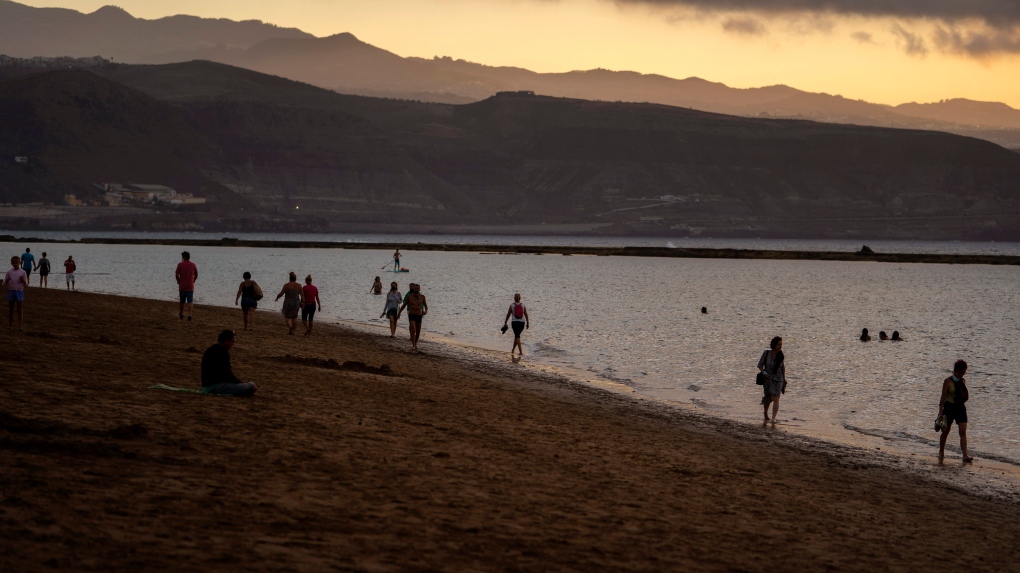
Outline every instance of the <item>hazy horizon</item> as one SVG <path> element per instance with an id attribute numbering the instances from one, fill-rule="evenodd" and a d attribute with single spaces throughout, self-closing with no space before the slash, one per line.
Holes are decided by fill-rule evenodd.
<path id="1" fill-rule="evenodd" d="M 257 19 L 280 26 L 297 28 L 320 37 L 348 31 L 366 42 L 405 57 L 448 56 L 488 65 L 521 67 L 544 73 L 601 68 L 659 74 L 676 78 L 697 77 L 739 88 L 785 84 L 799 89 L 894 105 L 913 101 L 924 103 L 956 98 L 1003 102 L 1020 109 L 1020 16 L 1020 9 L 993 0 L 951 9 L 903 0 L 886 3 L 882 11 L 864 13 L 852 3 L 772 0 L 758 3 L 735 0 L 725 3 L 732 8 L 722 12 L 705 0 L 400 0 L 366 4 L 351 1 L 297 0 L 286 5 L 232 0 L 183 0 L 156 5 L 138 0 L 122 0 L 116 4 L 139 18 L 153 19 L 180 14 L 237 20 Z M 110 4 L 109 0 L 20 0 L 30 6 L 68 8 L 88 13 Z"/>

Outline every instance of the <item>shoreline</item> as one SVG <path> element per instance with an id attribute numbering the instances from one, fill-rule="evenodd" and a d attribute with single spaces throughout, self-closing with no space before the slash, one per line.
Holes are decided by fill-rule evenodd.
<path id="1" fill-rule="evenodd" d="M 277 240 L 244 240 L 227 237 L 218 240 L 196 239 L 88 238 L 73 240 L 45 239 L 0 234 L 0 242 L 17 243 L 89 244 L 170 246 L 332 249 L 390 250 L 402 248 L 406 251 L 473 252 L 484 254 L 514 255 L 611 256 L 678 258 L 845 261 L 895 263 L 1011 265 L 1020 265 L 1020 256 L 998 255 L 971 255 L 904 253 L 877 253 L 717 248 L 649 247 L 523 246 L 518 245 L 370 242 L 281 241 Z"/>
<path id="2" fill-rule="evenodd" d="M 101 571 L 338 569 L 371 570 L 775 570 L 913 570 L 954 565 L 972 570 L 1015 570 L 1020 561 L 1018 504 L 985 497 L 899 469 L 872 464 L 873 452 L 830 447 L 822 442 L 613 393 L 566 378 L 423 339 L 424 354 L 407 352 L 407 341 L 320 323 L 311 338 L 287 336 L 277 313 L 260 314 L 256 333 L 241 331 L 239 310 L 197 305 L 195 322 L 178 321 L 174 302 L 33 288 L 26 301 L 26 333 L 0 332 L 7 347 L 19 350 L 17 366 L 6 369 L 0 392 L 0 487 L 1 566 L 5 570 L 35 570 L 42 566 Z M 235 373 L 261 386 L 252 400 L 150 390 L 154 383 L 197 388 L 199 354 L 223 327 L 238 328 L 239 343 L 232 352 Z M 344 362 L 393 368 L 388 376 Z M 956 527 L 948 544 L 945 521 L 950 515 Z M 967 472 L 967 467 L 947 462 L 946 471 Z"/>

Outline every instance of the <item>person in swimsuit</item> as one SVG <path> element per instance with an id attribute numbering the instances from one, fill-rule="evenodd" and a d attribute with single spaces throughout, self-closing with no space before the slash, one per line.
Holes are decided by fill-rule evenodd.
<path id="1" fill-rule="evenodd" d="M 872 339 L 867 328 L 863 328 L 859 339 L 860 339 L 861 342 L 867 342 L 872 340 Z"/>
<path id="2" fill-rule="evenodd" d="M 383 286 L 381 280 L 380 276 L 376 276 L 373 284 L 370 288 L 370 294 L 381 295 Z"/>
<path id="3" fill-rule="evenodd" d="M 306 327 L 305 336 L 310 336 L 312 331 L 314 315 L 317 309 L 321 312 L 321 302 L 319 298 L 318 289 L 312 283 L 312 275 L 307 275 L 305 279 L 305 284 L 302 288 L 302 294 L 303 302 L 301 314 L 302 324 Z"/>
<path id="4" fill-rule="evenodd" d="M 515 292 L 514 301 L 510 306 L 504 321 L 504 329 L 508 320 L 512 319 L 510 323 L 515 336 L 511 354 L 513 356 L 515 350 L 519 350 L 522 357 L 523 355 L 523 349 L 521 343 L 521 335 L 524 329 L 530 329 L 530 320 L 525 307 L 521 302 L 521 295 Z"/>
<path id="5" fill-rule="evenodd" d="M 38 262 L 36 267 L 39 273 L 40 279 L 40 288 L 48 288 L 48 275 L 51 269 L 51 263 L 47 257 L 47 253 L 43 251 L 42 257 Z"/>
<path id="6" fill-rule="evenodd" d="M 19 257 L 15 256 L 11 258 L 12 268 L 8 270 L 0 286 L 6 286 L 8 290 L 7 294 L 7 298 L 9 305 L 9 321 L 10 329 L 14 329 L 14 317 L 17 316 L 18 326 L 18 330 L 23 330 L 23 311 L 24 289 L 28 286 L 29 282 L 28 276 L 21 267 L 22 261 Z"/>
<path id="7" fill-rule="evenodd" d="M 958 359 L 953 366 L 953 374 L 944 380 L 940 399 L 937 419 L 943 415 L 946 415 L 946 422 L 941 432 L 938 458 L 940 462 L 944 459 L 944 450 L 953 422 L 957 423 L 963 462 L 968 463 L 973 462 L 973 457 L 969 456 L 966 432 L 968 420 L 965 403 L 969 397 L 964 376 L 968 367 L 967 362 Z"/>
<path id="8" fill-rule="evenodd" d="M 766 422 L 771 421 L 774 425 L 778 411 L 780 396 L 785 393 L 786 385 L 784 355 L 782 351 L 782 338 L 777 336 L 770 341 L 770 349 L 764 351 L 757 366 L 767 379 L 763 385 L 764 395 L 761 401 L 764 409 L 764 418 Z M 770 404 L 772 405 L 772 415 L 770 420 L 768 412 Z"/>
<path id="9" fill-rule="evenodd" d="M 393 255 L 394 263 L 394 271 L 399 271 L 401 270 L 400 261 L 401 254 L 400 253 L 398 248 Z"/>
<path id="10" fill-rule="evenodd" d="M 402 301 L 397 282 L 391 282 L 391 288 L 386 297 L 386 303 L 380 318 L 384 316 L 388 318 L 391 332 L 391 338 L 395 338 L 395 334 L 397 325 L 398 310 Z"/>
<path id="11" fill-rule="evenodd" d="M 245 330 L 254 330 L 255 316 L 255 312 L 259 298 L 262 296 L 261 289 L 252 278 L 251 272 L 243 272 L 243 280 L 240 284 L 235 299 L 235 307 L 240 302 Z"/>
<path id="12" fill-rule="evenodd" d="M 420 336 L 423 316 L 427 314 L 428 308 L 425 296 L 420 293 L 420 286 L 416 283 L 412 285 L 412 290 L 405 298 L 404 302 L 398 311 L 397 316 L 398 320 L 404 309 L 407 308 L 408 313 L 410 337 L 413 350 L 418 351 L 418 343 Z"/>
<path id="13" fill-rule="evenodd" d="M 282 309 L 282 313 L 289 328 L 289 335 L 295 335 L 297 318 L 304 304 L 302 286 L 297 281 L 296 273 L 290 271 L 289 276 L 289 282 L 284 285 L 275 300 L 278 301 L 281 297 L 285 297 Z"/>

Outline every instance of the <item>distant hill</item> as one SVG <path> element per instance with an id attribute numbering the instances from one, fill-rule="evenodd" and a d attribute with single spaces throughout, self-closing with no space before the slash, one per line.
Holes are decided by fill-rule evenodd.
<path id="1" fill-rule="evenodd" d="M 285 77 L 344 93 L 445 103 L 468 103 L 483 100 L 501 91 L 529 90 L 552 96 L 605 101 L 650 102 L 735 115 L 797 118 L 836 123 L 946 131 L 987 139 L 1008 147 L 1020 147 L 1020 111 L 1000 103 L 951 100 L 934 104 L 905 104 L 895 107 L 844 98 L 838 95 L 810 93 L 782 85 L 740 90 L 698 78 L 674 79 L 659 75 L 597 69 L 562 73 L 538 73 L 515 67 L 494 67 L 448 58 L 405 58 L 363 42 L 347 32 L 321 39 L 295 29 L 286 29 L 255 21 L 237 22 L 180 16 L 151 20 L 136 19 L 119 8 L 105 7 L 89 15 L 65 9 L 40 9 L 0 0 L 0 54 L 19 56 L 106 56 L 122 62 L 162 64 L 197 60 L 209 60 Z"/>
<path id="2" fill-rule="evenodd" d="M 256 21 L 237 22 L 225 19 L 208 19 L 181 15 L 152 20 L 137 19 L 118 7 L 106 6 L 90 14 L 59 8 L 36 8 L 4 0 L 0 0 L 0 53 L 17 57 L 48 56 L 100 56 L 126 62 L 135 62 L 149 55 L 217 47 L 226 49 L 246 48 L 270 39 L 281 38 L 313 38 L 309 34 Z"/>
<path id="3" fill-rule="evenodd" d="M 105 77 L 82 71 L 61 71 L 0 81 L 0 159 L 21 153 L 33 156 L 33 171 L 0 162 L 0 201 L 54 200 L 66 192 L 99 193 L 88 186 L 99 179 L 169 184 L 212 194 L 220 223 L 237 218 L 243 206 L 247 217 L 312 216 L 335 224 L 482 225 L 603 224 L 606 232 L 778 236 L 858 236 L 963 238 L 1020 237 L 1020 155 L 984 141 L 942 133 L 727 116 L 665 105 L 599 102 L 508 93 L 465 106 L 341 95 L 290 80 L 205 61 L 159 66 L 112 65 L 98 71 Z"/>

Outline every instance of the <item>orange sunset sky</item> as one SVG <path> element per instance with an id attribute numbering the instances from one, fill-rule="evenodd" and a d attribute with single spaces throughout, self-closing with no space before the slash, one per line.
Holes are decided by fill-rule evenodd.
<path id="1" fill-rule="evenodd" d="M 450 56 L 490 65 L 512 65 L 545 72 L 598 68 L 656 73 L 678 78 L 697 76 L 739 88 L 778 84 L 882 103 L 927 102 L 956 97 L 1005 102 L 1020 109 L 1020 0 L 418 0 L 293 0 L 272 2 L 260 0 L 117 0 L 116 4 L 137 17 L 152 19 L 175 14 L 236 19 L 256 19 L 322 36 L 348 31 L 369 43 L 404 56 Z M 64 7 L 91 13 L 111 0 L 18 0 L 31 6 Z"/>

